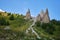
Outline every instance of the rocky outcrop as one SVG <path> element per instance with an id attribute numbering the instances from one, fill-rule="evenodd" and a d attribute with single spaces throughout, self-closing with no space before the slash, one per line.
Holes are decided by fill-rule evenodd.
<path id="1" fill-rule="evenodd" d="M 50 21 L 48 10 L 47 8 L 46 11 L 43 17 L 43 20 L 41 20 L 45 23 L 49 23 Z"/>
<path id="2" fill-rule="evenodd" d="M 45 14 L 43 10 L 41 12 L 37 17 L 37 21 L 39 21 L 45 23 L 49 23 L 50 20 L 48 10 L 47 8 Z"/>
<path id="3" fill-rule="evenodd" d="M 5 16 L 9 15 L 8 14 L 4 12 L 0 12 L 0 15 Z"/>
<path id="4" fill-rule="evenodd" d="M 38 16 L 36 17 L 36 21 L 39 21 L 45 23 L 49 23 L 50 21 L 48 9 L 46 9 L 45 13 L 42 9 L 39 15 L 38 13 Z M 31 19 L 32 18 L 30 13 L 30 9 L 29 8 L 24 19 Z"/>
<path id="5" fill-rule="evenodd" d="M 41 21 L 43 16 L 44 16 L 44 11 L 42 9 L 39 15 L 38 13 L 37 20 L 37 21 Z"/>
<path id="6" fill-rule="evenodd" d="M 31 19 L 30 9 L 29 8 L 26 14 L 26 17 L 23 19 Z"/>

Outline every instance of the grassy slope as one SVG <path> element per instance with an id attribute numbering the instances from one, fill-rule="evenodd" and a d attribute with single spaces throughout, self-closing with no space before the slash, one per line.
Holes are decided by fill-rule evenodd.
<path id="1" fill-rule="evenodd" d="M 5 39 L 5 40 L 8 40 L 8 39 L 6 39 L 8 36 L 9 40 L 20 40 L 20 39 L 23 39 L 25 33 L 24 32 L 25 32 L 25 30 L 32 24 L 32 22 L 28 20 L 26 20 L 24 19 L 24 16 L 21 15 L 18 15 L 18 14 L 16 15 L 16 14 L 13 14 L 15 19 L 14 20 L 11 20 L 9 19 L 11 15 L 10 15 L 9 16 L 7 15 L 7 16 L 2 16 L 2 15 L 0 15 L 0 18 L 2 18 L 3 17 L 5 20 L 9 21 L 9 23 L 10 25 L 8 25 L 10 29 L 9 30 L 4 30 L 5 27 L 7 27 L 3 25 L 3 26 L 0 26 L 0 39 L 3 39 L 4 40 Z M 15 33 L 16 37 L 14 36 Z M 7 13 L 8 14 L 8 13 Z M 18 15 L 18 16 L 17 16 Z M 12 39 L 11 39 L 12 38 Z"/>
<path id="2" fill-rule="evenodd" d="M 17 16 L 18 14 L 17 15 L 16 14 L 13 14 L 15 19 L 15 20 L 9 20 L 9 18 L 11 15 L 8 16 L 4 16 L 5 19 L 9 21 L 10 25 L 9 26 L 11 28 L 10 30 L 12 31 L 8 33 L 8 32 L 6 32 L 6 30 L 1 30 L 1 29 L 4 29 L 6 26 L 0 26 L 0 35 L 3 35 L 4 38 L 4 34 L 7 34 L 12 36 L 10 33 L 16 32 L 17 33 L 18 32 L 19 33 L 19 32 L 25 32 L 25 31 L 32 23 L 31 21 L 28 21 L 28 20 L 24 20 L 24 16 L 21 16 L 21 15 Z M 41 36 L 41 37 L 46 37 L 46 38 L 49 38 L 49 37 L 54 37 L 54 35 L 51 35 L 47 33 L 42 28 L 38 28 L 38 27 L 33 27 L 34 29 L 39 34 L 39 36 Z M 0 15 L 0 17 L 3 17 Z M 32 35 L 30 35 L 32 37 Z M 4 32 L 5 31 L 5 33 Z M 27 35 L 29 37 L 29 36 Z M 23 34 L 23 33 L 22 33 Z M 20 35 L 20 34 L 19 34 Z M 34 35 L 35 36 L 35 35 Z M 0 37 L 1 37 L 1 36 Z M 14 36 L 13 36 L 14 37 Z M 18 36 L 19 37 L 19 36 Z"/>

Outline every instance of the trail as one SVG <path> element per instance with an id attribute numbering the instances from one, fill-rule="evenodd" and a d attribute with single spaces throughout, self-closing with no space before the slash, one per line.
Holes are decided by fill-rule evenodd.
<path id="1" fill-rule="evenodd" d="M 33 18 L 33 22 L 31 26 L 30 24 L 30 26 L 26 31 L 27 34 L 29 31 L 30 30 L 32 30 L 32 34 L 33 32 L 37 37 L 38 39 L 42 39 L 41 38 L 38 34 L 33 28 L 33 26 L 34 26 L 36 22 L 36 18 Z M 51 40 L 56 40 L 54 39 L 50 37 Z M 41 22 L 41 27 L 42 25 L 42 20 Z M 44 38 L 44 40 L 45 40 L 45 39 Z M 47 40 L 47 39 L 46 38 L 46 40 Z"/>
<path id="2" fill-rule="evenodd" d="M 33 32 L 37 37 L 37 38 L 41 39 L 41 36 L 40 38 L 38 34 L 33 28 L 34 24 L 35 26 L 36 18 L 33 18 L 33 22 L 31 26 L 30 24 L 30 26 L 26 31 L 27 34 L 29 31 L 30 30 L 32 30 L 32 34 Z"/>

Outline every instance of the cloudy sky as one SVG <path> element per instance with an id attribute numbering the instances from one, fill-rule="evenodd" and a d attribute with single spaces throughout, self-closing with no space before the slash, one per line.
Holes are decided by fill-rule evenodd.
<path id="1" fill-rule="evenodd" d="M 37 16 L 43 8 L 44 12 L 47 7 L 49 11 L 50 20 L 51 19 L 53 19 L 60 20 L 60 0 L 0 0 L 0 9 L 4 10 L 8 12 L 17 13 L 24 14 L 25 15 L 28 8 L 30 9 L 31 13 L 31 15 L 36 16 Z"/>

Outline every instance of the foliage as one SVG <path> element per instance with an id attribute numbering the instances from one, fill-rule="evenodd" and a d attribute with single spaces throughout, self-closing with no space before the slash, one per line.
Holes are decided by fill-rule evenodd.
<path id="1" fill-rule="evenodd" d="M 38 21 L 35 23 L 37 27 L 40 27 L 41 26 L 40 23 L 41 25 L 40 21 Z"/>
<path id="2" fill-rule="evenodd" d="M 14 15 L 12 14 L 9 19 L 12 20 L 14 20 Z"/>
<path id="3" fill-rule="evenodd" d="M 58 21 L 54 19 L 52 19 L 51 22 L 52 23 L 58 26 L 60 26 L 60 21 Z"/>
<path id="4" fill-rule="evenodd" d="M 40 22 L 36 22 L 36 26 L 41 28 L 45 30 L 45 32 L 50 33 L 48 34 L 53 34 L 54 30 L 55 32 L 55 27 L 54 26 L 51 22 L 49 23 L 43 23 L 41 24 Z"/>
<path id="5" fill-rule="evenodd" d="M 54 28 L 53 24 L 49 23 L 44 23 L 42 26 L 42 27 L 47 33 L 52 34 L 53 34 L 54 30 L 55 32 L 55 26 Z"/>
<path id="6" fill-rule="evenodd" d="M 0 14 L 1 16 L 1 12 Z"/>
<path id="7" fill-rule="evenodd" d="M 56 40 L 60 40 L 60 26 L 57 26 L 56 29 L 55 33 L 54 31 L 55 38 Z"/>
<path id="8" fill-rule="evenodd" d="M 8 16 L 12 15 L 10 14 L 12 13 L 8 13 Z"/>
<path id="9" fill-rule="evenodd" d="M 25 30 L 30 27 L 29 27 L 32 23 L 31 21 L 27 20 L 24 19 L 24 15 L 21 14 L 20 16 L 19 14 L 11 14 L 11 13 L 8 13 L 6 12 L 8 15 L 6 17 L 5 16 L 0 15 L 0 38 L 2 38 L 3 39 L 4 38 L 5 40 L 40 40 L 36 38 L 36 35 L 33 34 L 31 33 L 29 33 L 27 35 L 25 34 Z M 41 40 L 44 40 L 44 37 L 47 37 L 51 35 L 54 35 L 54 36 L 56 40 L 59 40 L 60 39 L 60 21 L 58 21 L 54 19 L 50 21 L 50 23 L 42 23 L 39 21 L 35 23 L 35 25 L 33 26 L 35 31 L 39 34 L 39 36 L 41 36 L 42 38 Z M 6 26 L 9 26 L 11 29 L 10 30 L 4 30 L 4 29 Z M 46 39 L 49 40 L 49 38 Z M 44 35 L 44 37 L 42 35 Z M 48 34 L 46 35 L 46 34 Z M 53 37 L 51 36 L 51 37 Z M 33 39 L 32 39 L 33 38 Z"/>
<path id="10" fill-rule="evenodd" d="M 2 17 L 1 19 L 0 17 L 0 25 L 9 25 L 9 21 L 6 21 L 6 19 Z"/>

